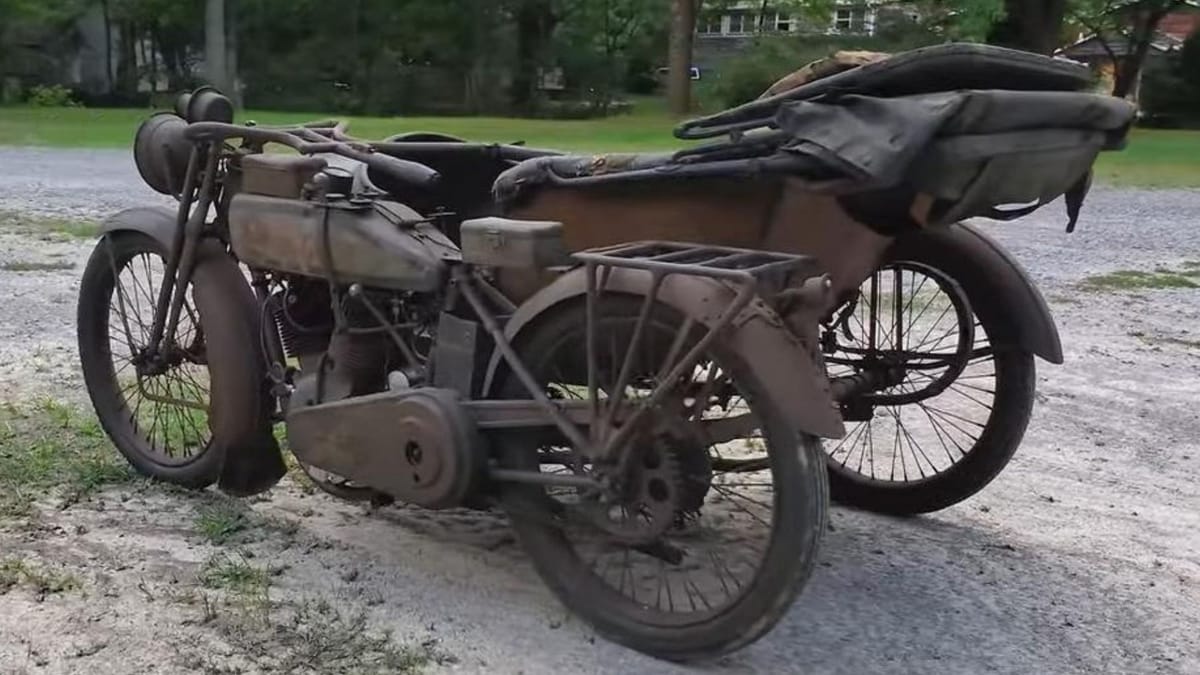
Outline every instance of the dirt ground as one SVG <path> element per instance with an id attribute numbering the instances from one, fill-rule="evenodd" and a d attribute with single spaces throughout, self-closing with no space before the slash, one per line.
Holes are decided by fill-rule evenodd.
<path id="1" fill-rule="evenodd" d="M 0 178 L 0 276 L 0 457 L 18 467 L 17 449 L 48 455 L 47 465 L 84 457 L 86 470 L 67 467 L 25 484 L 32 506 L 0 500 L 0 673 L 118 673 L 338 672 L 669 673 L 689 670 L 643 657 L 596 637 L 545 591 L 499 516 L 462 512 L 430 513 L 402 507 L 370 508 L 340 503 L 290 478 L 264 497 L 239 503 L 212 493 L 186 494 L 132 478 L 115 462 L 86 411 L 74 349 L 75 294 L 90 242 L 38 217 L 94 218 L 104 211 L 153 199 L 139 183 L 124 153 L 0 150 L 0 166 L 25 167 Z M 1200 193 L 1099 190 L 1088 204 L 1078 234 L 1065 235 L 1058 205 L 1013 224 L 987 225 L 1042 284 L 1063 336 L 1065 365 L 1039 363 L 1038 400 L 1025 443 L 1006 472 L 977 497 L 939 513 L 912 519 L 892 519 L 835 507 L 816 574 L 788 617 L 764 640 L 732 657 L 694 669 L 706 672 L 920 673 L 1200 673 L 1200 288 L 1165 281 L 1169 275 L 1200 279 Z M 1120 270 L 1144 271 L 1147 276 L 1111 275 Z"/>

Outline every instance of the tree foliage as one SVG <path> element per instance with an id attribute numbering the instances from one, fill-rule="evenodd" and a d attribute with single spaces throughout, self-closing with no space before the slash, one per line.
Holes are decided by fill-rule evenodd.
<path id="1" fill-rule="evenodd" d="M 248 105 L 370 113 L 460 112 L 514 112 L 537 115 L 569 105 L 583 112 L 604 110 L 626 91 L 651 91 L 658 68 L 671 65 L 670 81 L 682 112 L 691 102 L 689 71 L 696 15 L 734 8 L 734 0 L 323 0 L 227 0 L 226 27 L 240 85 Z M 24 85 L 65 83 L 74 51 L 82 39 L 80 17 L 102 15 L 105 26 L 103 84 L 113 102 L 132 102 L 154 91 L 180 90 L 203 78 L 205 0 L 0 0 L 0 78 L 16 75 Z M 1082 27 L 1127 44 L 1130 55 L 1118 70 L 1118 93 L 1126 93 L 1137 79 L 1157 20 L 1184 0 L 912 0 L 881 5 L 876 38 L 902 45 L 915 40 L 984 40 L 1047 54 L 1063 43 L 1064 27 Z M 755 15 L 761 30 L 776 12 L 800 15 L 815 25 L 829 24 L 836 0 L 756 0 L 736 6 Z M 826 45 L 827 37 L 792 37 L 791 51 Z M 919 22 L 908 19 L 908 8 L 916 8 Z M 765 49 L 759 61 L 771 60 Z"/>

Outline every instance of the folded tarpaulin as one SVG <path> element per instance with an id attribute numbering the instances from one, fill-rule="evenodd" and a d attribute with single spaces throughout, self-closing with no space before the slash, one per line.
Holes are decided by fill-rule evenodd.
<path id="1" fill-rule="evenodd" d="M 930 223 L 949 222 L 970 216 L 1017 217 L 1077 187 L 1083 190 L 1096 155 L 1105 148 L 1120 146 L 1134 116 L 1134 106 L 1119 98 L 1083 93 L 985 90 L 944 92 L 888 98 L 855 95 L 788 102 L 779 107 L 773 124 L 785 138 L 777 151 L 810 158 L 854 180 L 865 193 L 903 185 L 930 197 L 931 212 L 922 219 Z M 1005 211 L 999 207 L 1016 204 L 1028 206 Z"/>

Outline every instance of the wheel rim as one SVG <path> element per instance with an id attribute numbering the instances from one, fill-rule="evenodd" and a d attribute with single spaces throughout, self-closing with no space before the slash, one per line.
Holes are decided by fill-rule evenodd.
<path id="1" fill-rule="evenodd" d="M 635 435 L 636 468 L 620 477 L 623 497 L 606 504 L 577 488 L 532 488 L 537 512 L 523 511 L 516 515 L 556 527 L 556 536 L 584 572 L 577 585 L 608 595 L 625 615 L 642 624 L 676 628 L 701 623 L 729 610 L 749 592 L 764 565 L 778 518 L 777 476 L 768 458 L 767 442 L 756 428 L 729 442 L 708 443 L 715 422 L 752 414 L 757 410 L 722 366 L 719 355 L 709 354 L 674 386 L 673 404 L 659 408 L 654 426 Z M 578 364 L 588 362 L 583 336 L 574 334 L 561 338 L 529 366 L 551 398 L 588 399 L 588 390 Z M 635 318 L 600 318 L 600 335 L 608 336 L 597 345 L 598 406 L 603 412 L 611 403 Z M 646 328 L 623 400 L 642 400 L 658 382 L 656 377 L 679 325 L 658 323 Z M 543 473 L 598 475 L 597 465 L 579 455 L 560 439 L 540 442 L 537 460 Z"/>
<path id="2" fill-rule="evenodd" d="M 979 443 L 994 411 L 998 372 L 989 336 L 973 313 L 963 290 L 949 277 L 934 268 L 914 262 L 898 261 L 880 269 L 860 287 L 858 296 L 834 313 L 834 321 L 826 325 L 822 338 L 831 379 L 860 374 L 885 362 L 899 363 L 903 377 L 889 381 L 889 386 L 842 401 L 842 412 L 847 421 L 847 433 L 841 440 L 825 443 L 830 469 L 857 480 L 898 487 L 935 479 L 963 461 Z"/>
<path id="3" fill-rule="evenodd" d="M 159 291 L 164 277 L 165 265 L 160 255 L 146 251 L 139 251 L 111 262 L 115 271 L 107 315 L 108 353 L 122 422 L 143 442 L 140 451 L 158 465 L 181 466 L 196 460 L 207 448 L 212 438 L 208 422 L 210 387 L 203 334 L 189 289 L 179 320 L 175 340 L 163 351 L 167 354 L 158 365 L 149 365 L 147 351 Z"/>

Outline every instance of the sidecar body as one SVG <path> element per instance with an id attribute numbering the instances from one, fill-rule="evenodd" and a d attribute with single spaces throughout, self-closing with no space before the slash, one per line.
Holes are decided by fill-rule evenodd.
<path id="1" fill-rule="evenodd" d="M 568 248 L 579 250 L 631 240 L 657 238 L 806 253 L 821 259 L 840 292 L 853 290 L 876 268 L 886 248 L 898 236 L 979 216 L 1011 220 L 1065 195 L 1072 225 L 1089 184 L 1091 167 L 1099 151 L 1120 146 L 1133 118 L 1133 108 L 1124 100 L 1080 92 L 1090 86 L 1089 72 L 1074 63 L 983 45 L 951 44 L 917 50 L 847 69 L 677 128 L 676 137 L 722 139 L 672 153 L 569 155 L 520 147 L 400 138 L 382 150 L 435 167 L 446 177 L 443 195 L 400 195 L 430 208 L 444 207 L 468 217 L 485 214 L 564 222 Z M 509 275 L 503 286 L 516 298 L 524 297 L 546 282 Z"/>

